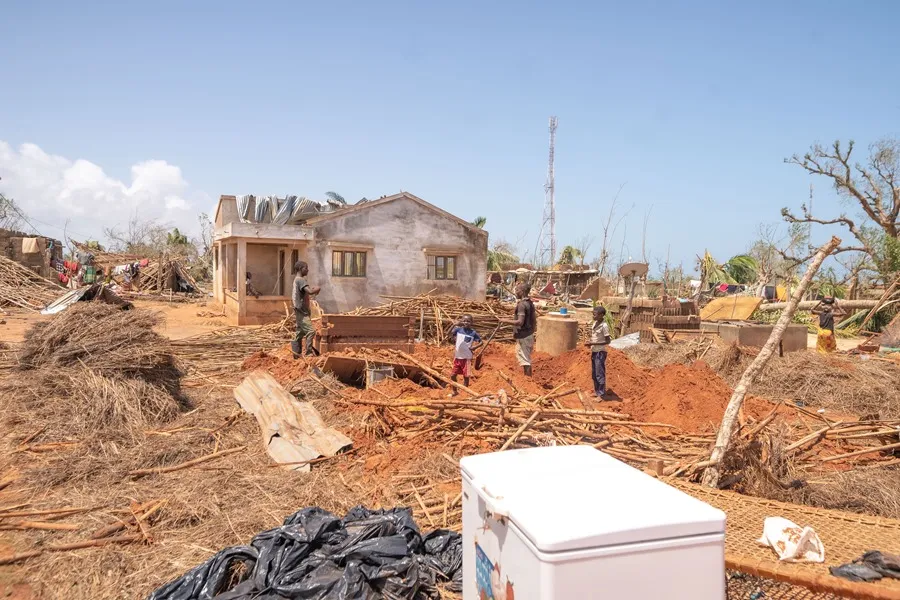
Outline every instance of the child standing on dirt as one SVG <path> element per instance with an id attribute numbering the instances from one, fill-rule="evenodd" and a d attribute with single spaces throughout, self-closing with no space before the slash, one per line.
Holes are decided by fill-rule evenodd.
<path id="1" fill-rule="evenodd" d="M 457 383 L 457 376 L 462 374 L 465 387 L 469 385 L 472 360 L 474 356 L 473 350 L 477 349 L 481 344 L 482 340 L 478 333 L 473 329 L 473 318 L 469 315 L 464 315 L 460 320 L 459 325 L 451 331 L 451 336 L 455 341 L 455 350 L 453 366 L 451 374 L 451 380 Z M 450 395 L 456 396 L 459 392 L 454 387 Z"/>
<path id="2" fill-rule="evenodd" d="M 600 305 L 593 309 L 593 321 L 591 325 L 591 340 L 585 345 L 591 348 L 591 354 L 592 376 L 595 394 L 598 399 L 604 400 L 606 392 L 606 363 L 608 346 L 611 340 L 610 330 L 605 320 L 606 314 L 606 309 Z"/>

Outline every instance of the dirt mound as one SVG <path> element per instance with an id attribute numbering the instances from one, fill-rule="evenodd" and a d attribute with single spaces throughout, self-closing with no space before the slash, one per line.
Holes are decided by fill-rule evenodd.
<path id="1" fill-rule="evenodd" d="M 269 372 L 281 384 L 293 383 L 307 374 L 311 363 L 304 359 L 294 360 L 289 345 L 270 352 L 262 351 L 256 352 L 245 359 L 241 366 L 242 371 L 264 370 Z"/>
<path id="2" fill-rule="evenodd" d="M 644 392 L 637 396 L 624 398 L 620 409 L 640 421 L 666 423 L 674 425 L 685 431 L 707 431 L 713 429 L 719 425 L 732 390 L 708 365 L 700 361 L 690 365 L 673 364 L 665 366 L 651 377 Z"/>
<path id="3" fill-rule="evenodd" d="M 567 383 L 589 394 L 593 393 L 593 384 L 591 372 L 591 353 L 589 348 L 583 347 L 553 358 L 541 353 L 536 353 L 534 360 L 534 379 L 546 389 L 552 389 L 563 383 Z M 610 348 L 607 359 L 607 387 L 613 398 L 623 399 L 636 397 L 642 393 L 646 387 L 650 371 L 637 366 L 624 353 Z"/>

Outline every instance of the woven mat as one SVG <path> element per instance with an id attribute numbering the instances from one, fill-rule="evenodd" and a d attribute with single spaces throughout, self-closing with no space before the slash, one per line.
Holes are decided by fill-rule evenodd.
<path id="1" fill-rule="evenodd" d="M 727 513 L 726 540 L 726 566 L 730 569 L 803 586 L 815 592 L 830 593 L 849 598 L 900 600 L 900 580 L 886 579 L 871 583 L 851 582 L 832 576 L 827 568 L 849 562 L 872 549 L 900 555 L 900 520 L 872 517 L 762 499 L 719 490 L 714 490 L 677 480 L 668 482 L 691 495 Z M 812 526 L 823 541 L 826 556 L 824 564 L 799 564 L 778 562 L 772 549 L 756 543 L 762 533 L 763 521 L 767 516 L 782 516 L 802 526 Z"/>

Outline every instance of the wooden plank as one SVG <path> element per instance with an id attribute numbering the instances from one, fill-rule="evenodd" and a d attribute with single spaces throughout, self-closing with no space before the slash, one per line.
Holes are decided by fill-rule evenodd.
<path id="1" fill-rule="evenodd" d="M 700 314 L 701 321 L 713 321 L 730 320 L 739 321 L 748 320 L 760 305 L 762 301 L 762 297 L 738 296 L 727 296 L 725 297 L 715 298 L 708 304 L 701 309 Z"/>
<path id="2" fill-rule="evenodd" d="M 320 347 L 320 352 L 324 353 L 335 352 L 340 352 L 353 349 L 366 348 L 376 350 L 396 350 L 408 353 L 414 352 L 414 343 L 411 343 L 408 338 L 398 339 L 394 341 L 370 341 L 347 338 L 336 338 L 340 341 L 334 341 L 334 338 L 323 338 Z"/>
<path id="3" fill-rule="evenodd" d="M 410 325 L 410 318 L 406 316 L 389 316 L 367 315 L 341 315 L 327 314 L 328 323 L 336 327 L 345 326 L 363 326 L 370 323 L 378 324 L 386 328 L 408 328 Z"/>
<path id="4" fill-rule="evenodd" d="M 352 441 L 342 433 L 327 426 L 319 413 L 310 403 L 298 401 L 290 394 L 266 371 L 253 371 L 234 391 L 235 398 L 242 408 L 255 416 L 261 428 L 263 445 L 268 453 L 276 462 L 294 470 L 310 471 L 310 461 L 322 456 L 332 456 L 351 447 Z"/>

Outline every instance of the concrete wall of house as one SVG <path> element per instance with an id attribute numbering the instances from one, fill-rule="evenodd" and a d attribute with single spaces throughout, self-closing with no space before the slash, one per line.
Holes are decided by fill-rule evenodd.
<path id="1" fill-rule="evenodd" d="M 280 295 L 279 274 L 279 246 L 270 244 L 259 244 L 247 243 L 247 270 L 251 272 L 254 287 L 263 295 Z"/>
<path id="2" fill-rule="evenodd" d="M 360 306 L 370 306 L 384 302 L 382 295 L 414 295 L 436 289 L 436 293 L 456 295 L 472 299 L 484 299 L 486 283 L 487 233 L 473 230 L 412 200 L 401 198 L 382 205 L 355 211 L 314 224 L 316 242 L 308 249 L 307 260 L 310 264 L 309 283 L 323 287 L 318 299 L 323 311 L 332 313 L 348 311 Z M 367 277 L 357 278 L 332 276 L 332 254 L 333 250 L 353 249 L 354 244 L 367 250 Z M 438 248 L 452 250 L 457 256 L 457 280 L 431 280 L 427 278 L 426 249 Z"/>
<path id="3" fill-rule="evenodd" d="M 716 332 L 724 342 L 749 347 L 761 347 L 765 345 L 774 327 L 773 325 L 755 324 L 746 323 L 742 324 L 703 321 L 701 325 L 701 331 Z M 789 352 L 806 351 L 808 343 L 808 331 L 805 325 L 791 324 L 786 329 L 781 342 L 782 352 Z"/>
<path id="4" fill-rule="evenodd" d="M 217 229 L 228 223 L 236 222 L 240 222 L 240 220 L 237 208 L 236 198 L 233 196 L 222 196 L 220 199 L 215 219 L 215 225 Z"/>

